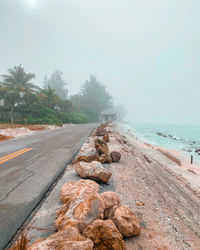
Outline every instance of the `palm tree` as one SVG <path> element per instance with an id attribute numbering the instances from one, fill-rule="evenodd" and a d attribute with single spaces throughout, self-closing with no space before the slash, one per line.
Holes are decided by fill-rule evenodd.
<path id="1" fill-rule="evenodd" d="M 3 80 L 0 84 L 1 87 L 5 88 L 6 92 L 6 97 L 8 98 L 11 110 L 11 124 L 13 125 L 14 122 L 13 113 L 15 105 L 19 104 L 21 100 L 23 95 L 26 93 L 32 93 L 36 92 L 40 90 L 40 88 L 30 82 L 34 77 L 35 79 L 35 74 L 31 73 L 26 73 L 21 65 L 17 66 L 16 66 L 12 69 L 8 69 L 8 75 L 2 75 Z"/>
<path id="2" fill-rule="evenodd" d="M 42 100 L 49 108 L 54 109 L 57 104 L 59 103 L 60 99 L 60 97 L 55 93 L 55 89 L 51 88 L 50 85 L 47 85 L 47 88 L 42 90 L 41 89 L 41 94 Z"/>

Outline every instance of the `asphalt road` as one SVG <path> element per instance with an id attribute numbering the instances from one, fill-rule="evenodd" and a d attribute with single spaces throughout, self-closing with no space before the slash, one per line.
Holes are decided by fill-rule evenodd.
<path id="1" fill-rule="evenodd" d="M 0 249 L 4 248 L 12 238 L 16 232 L 28 217 L 41 200 L 52 184 L 63 171 L 84 142 L 91 132 L 98 124 L 86 124 L 84 125 L 70 125 L 65 127 L 47 131 L 38 132 L 22 138 L 18 138 L 0 143 Z"/>

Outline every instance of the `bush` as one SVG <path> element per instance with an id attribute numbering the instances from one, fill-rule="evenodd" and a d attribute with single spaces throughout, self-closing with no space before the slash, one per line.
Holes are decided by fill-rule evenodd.
<path id="1" fill-rule="evenodd" d="M 62 121 L 54 117 L 46 116 L 42 118 L 40 118 L 28 117 L 26 122 L 28 123 L 26 124 L 49 124 L 62 125 Z"/>
<path id="2" fill-rule="evenodd" d="M 90 117 L 84 114 L 78 113 L 72 112 L 74 113 L 61 113 L 63 112 L 59 113 L 58 118 L 64 123 L 74 123 L 76 124 L 87 123 L 91 121 Z"/>

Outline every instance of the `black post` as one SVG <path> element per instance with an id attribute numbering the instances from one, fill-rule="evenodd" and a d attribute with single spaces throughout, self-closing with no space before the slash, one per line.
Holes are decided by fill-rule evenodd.
<path id="1" fill-rule="evenodd" d="M 191 164 L 193 164 L 193 155 L 191 155 Z"/>

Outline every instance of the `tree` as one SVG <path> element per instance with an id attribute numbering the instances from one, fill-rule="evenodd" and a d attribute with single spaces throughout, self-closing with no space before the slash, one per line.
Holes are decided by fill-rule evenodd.
<path id="1" fill-rule="evenodd" d="M 13 114 L 15 105 L 19 104 L 22 99 L 23 95 L 27 93 L 31 93 L 39 91 L 40 88 L 33 84 L 31 81 L 36 76 L 32 73 L 26 73 L 21 65 L 17 66 L 16 66 L 12 69 L 8 69 L 8 75 L 2 75 L 3 80 L 0 84 L 5 90 L 5 94 L 4 96 L 6 105 L 10 107 L 11 119 L 11 123 L 13 126 L 14 121 Z"/>
<path id="2" fill-rule="evenodd" d="M 80 94 L 75 94 L 70 97 L 70 101 L 72 105 L 72 109 L 74 112 L 83 113 L 84 113 L 85 107 L 84 109 L 83 99 L 82 95 L 79 93 Z"/>
<path id="3" fill-rule="evenodd" d="M 97 80 L 95 76 L 91 75 L 89 80 L 87 80 L 82 84 L 81 89 L 80 98 L 84 112 L 91 117 L 93 121 L 98 121 L 101 112 L 107 109 L 112 107 L 112 101 L 111 103 L 112 98 L 111 96 L 106 90 L 105 86 L 99 82 Z"/>
<path id="4" fill-rule="evenodd" d="M 52 109 L 54 109 L 57 104 L 59 103 L 60 99 L 60 97 L 56 94 L 55 89 L 54 89 L 49 85 L 47 85 L 47 88 L 42 90 L 41 89 L 41 94 L 42 102 L 48 107 Z"/>
<path id="5" fill-rule="evenodd" d="M 62 99 L 65 100 L 67 98 L 68 92 L 67 88 L 66 87 L 67 83 L 62 79 L 62 72 L 58 71 L 55 71 L 48 80 L 47 76 L 46 78 L 45 76 L 44 83 L 44 88 L 47 88 L 48 84 L 52 89 L 54 89 L 56 94 Z"/>
<path id="6" fill-rule="evenodd" d="M 66 113 L 68 113 L 72 111 L 72 102 L 71 104 L 70 100 L 67 99 L 65 100 L 60 99 L 58 103 L 58 106 L 60 110 L 59 111 Z"/>

